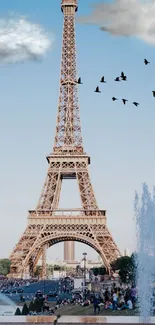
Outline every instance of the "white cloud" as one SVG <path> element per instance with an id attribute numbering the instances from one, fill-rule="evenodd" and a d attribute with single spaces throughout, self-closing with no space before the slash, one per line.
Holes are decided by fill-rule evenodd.
<path id="1" fill-rule="evenodd" d="M 134 36 L 139 38 L 146 42 L 151 44 L 155 44 L 155 0 L 150 1 L 144 0 L 145 1 L 139 0 L 115 0 L 112 2 L 105 2 L 93 4 L 93 11 L 91 15 L 84 17 L 79 17 L 77 22 L 83 23 L 87 23 L 99 25 L 101 30 L 105 31 L 117 36 Z"/>
<path id="2" fill-rule="evenodd" d="M 12 18 L 8 19 L 4 19 L 0 18 L 0 63 L 12 63 L 19 62 L 27 60 L 37 60 L 41 58 L 50 48 L 54 39 L 52 35 L 50 38 L 43 28 L 39 25 L 33 24 L 28 21 L 24 18 L 20 18 L 16 19 Z"/>

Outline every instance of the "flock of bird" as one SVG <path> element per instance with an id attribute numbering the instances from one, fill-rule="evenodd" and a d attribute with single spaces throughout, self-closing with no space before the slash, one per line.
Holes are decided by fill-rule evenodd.
<path id="1" fill-rule="evenodd" d="M 114 81 L 118 82 L 122 80 L 123 81 L 127 81 L 127 76 L 123 73 L 125 72 L 121 72 L 121 75 L 120 76 L 115 78 Z M 98 93 L 102 93 L 101 92 L 99 88 L 99 86 L 97 86 L 94 92 Z M 105 78 L 106 77 L 102 76 L 100 82 L 102 83 L 106 83 Z M 128 102 L 128 100 L 124 98 L 122 98 L 122 101 L 124 105 Z M 144 59 L 144 64 L 147 65 L 150 63 L 147 59 Z M 139 103 L 135 101 L 134 100 L 133 105 L 138 106 L 139 104 Z M 81 82 L 81 78 L 79 78 L 77 82 L 79 84 L 84 84 Z M 115 101 L 119 99 L 115 97 L 112 97 L 112 101 Z M 153 97 L 155 97 L 155 90 L 152 91 Z"/>

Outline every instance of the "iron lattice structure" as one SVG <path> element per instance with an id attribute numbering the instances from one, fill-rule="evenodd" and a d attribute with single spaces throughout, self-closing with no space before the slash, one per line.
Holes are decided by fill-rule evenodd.
<path id="1" fill-rule="evenodd" d="M 88 167 L 90 160 L 89 156 L 84 152 L 81 129 L 78 99 L 78 90 L 76 68 L 75 26 L 75 13 L 78 9 L 77 0 L 62 0 L 61 7 L 64 17 L 61 69 L 60 90 L 55 138 L 53 151 L 47 158 L 49 166 L 46 179 L 35 211 L 29 211 L 28 220 L 28 226 L 13 251 L 10 257 L 11 263 L 11 269 L 10 276 L 21 277 L 28 273 L 33 275 L 36 265 L 42 255 L 45 266 L 45 248 L 61 241 L 79 241 L 87 244 L 94 248 L 101 256 L 106 267 L 109 271 L 111 262 L 112 262 L 121 255 L 106 225 L 106 210 L 99 210 L 89 176 Z M 77 178 L 81 199 L 82 209 L 68 210 L 58 210 L 58 206 L 60 195 L 62 179 L 72 179 Z M 46 269 L 44 266 L 42 276 L 45 277 Z"/>

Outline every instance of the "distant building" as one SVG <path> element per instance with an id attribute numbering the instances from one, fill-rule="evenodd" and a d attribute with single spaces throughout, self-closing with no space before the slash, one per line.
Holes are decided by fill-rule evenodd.
<path id="1" fill-rule="evenodd" d="M 46 264 L 49 265 L 53 265 L 51 266 L 57 265 L 61 267 L 65 267 L 66 270 L 68 268 L 73 269 L 77 269 L 75 268 L 79 265 L 81 268 L 82 266 L 83 261 L 77 261 L 79 260 L 70 262 L 68 260 L 68 262 L 60 260 L 53 260 L 47 259 L 47 260 Z M 86 265 L 87 265 L 87 269 L 90 269 L 94 267 L 94 268 L 96 267 L 97 268 L 102 266 L 103 264 L 103 262 L 101 261 L 97 261 L 87 260 Z M 42 263 L 41 258 L 38 263 L 38 265 L 42 266 Z"/>
<path id="2" fill-rule="evenodd" d="M 127 247 L 124 251 L 124 256 L 130 256 L 130 253 L 128 248 Z"/>
<path id="3" fill-rule="evenodd" d="M 86 265 L 87 269 L 90 269 L 95 267 L 97 268 L 102 266 L 104 264 L 101 262 L 97 261 L 87 260 Z M 66 268 L 71 268 L 75 269 L 78 265 L 81 267 L 83 266 L 83 261 L 75 261 L 73 262 L 68 262 L 64 265 L 66 265 Z"/>
<path id="4" fill-rule="evenodd" d="M 73 241 L 65 241 L 64 244 L 64 261 L 66 262 L 70 262 L 75 261 L 75 242 Z"/>

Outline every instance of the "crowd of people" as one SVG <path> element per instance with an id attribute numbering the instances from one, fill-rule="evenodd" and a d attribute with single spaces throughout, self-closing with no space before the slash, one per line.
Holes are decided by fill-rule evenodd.
<path id="1" fill-rule="evenodd" d="M 64 278 L 62 278 L 59 282 L 59 284 L 58 293 L 62 293 L 66 294 L 69 293 L 67 294 L 71 293 L 72 289 L 73 291 L 74 285 L 74 280 L 73 282 L 72 278 L 68 277 Z"/>
<path id="2" fill-rule="evenodd" d="M 122 310 L 129 309 L 131 310 L 136 308 L 137 294 L 136 289 L 134 286 L 128 287 L 120 286 L 116 287 L 115 282 L 110 288 L 102 289 L 100 293 L 92 293 L 88 290 L 85 298 L 82 293 L 76 294 L 72 294 L 72 297 L 69 299 L 64 299 L 62 300 L 57 297 L 56 308 L 57 309 L 64 305 L 69 305 L 71 304 L 76 305 L 78 304 L 84 307 L 93 304 L 94 308 L 94 314 L 98 313 L 99 314 L 101 309 L 106 309 L 104 310 L 110 309 L 114 311 L 117 310 Z"/>
<path id="3" fill-rule="evenodd" d="M 126 288 L 122 286 L 118 286 L 118 288 L 114 283 L 112 287 L 101 291 L 101 294 L 99 298 L 97 295 L 94 295 L 93 301 L 94 307 L 94 313 L 98 312 L 99 314 L 101 306 L 103 306 L 103 309 L 119 310 L 130 309 L 136 309 L 137 293 L 135 286 L 130 286 L 132 287 L 127 286 Z"/>
<path id="4" fill-rule="evenodd" d="M 10 279 L 6 278 L 2 280 L 0 280 L 0 291 L 3 292 L 6 290 L 12 290 L 12 289 L 21 287 L 26 285 L 27 286 L 28 286 L 33 283 L 38 281 L 38 279 L 34 278 L 33 280 L 33 278 L 28 280 L 20 279 Z"/>
<path id="5" fill-rule="evenodd" d="M 103 310 L 110 309 L 114 311 L 119 310 L 120 311 L 126 309 L 136 309 L 136 303 L 137 295 L 135 286 L 125 288 L 121 287 L 116 287 L 114 284 L 111 288 L 107 288 L 104 290 L 102 290 L 100 294 L 94 293 L 87 291 L 84 297 L 82 293 L 76 294 L 72 294 L 70 299 L 64 298 L 66 299 L 60 299 L 58 295 L 56 297 L 56 302 L 55 306 L 50 306 L 48 302 L 48 295 L 42 295 L 40 290 L 33 298 L 29 306 L 29 315 L 35 315 L 42 314 L 51 315 L 55 314 L 55 311 L 63 306 L 68 305 L 80 305 L 84 307 L 93 304 L 94 310 L 94 314 L 99 314 Z"/>
<path id="6" fill-rule="evenodd" d="M 135 286 L 128 287 L 130 286 L 117 285 L 114 283 L 110 286 L 101 288 L 100 293 L 91 292 L 88 290 L 83 295 L 83 292 L 76 293 L 72 293 L 74 286 L 73 279 L 69 278 L 62 279 L 57 282 L 57 286 L 50 292 L 49 292 L 43 296 L 45 299 L 47 309 L 49 298 L 52 297 L 56 302 L 55 309 L 59 309 L 61 306 L 68 305 L 76 305 L 78 304 L 84 307 L 93 304 L 94 310 L 94 314 L 98 313 L 99 314 L 101 310 L 105 310 L 110 309 L 114 311 L 117 310 L 132 309 L 136 309 L 137 294 Z M 24 286 L 28 286 L 38 281 L 38 279 L 22 280 L 24 279 L 4 279 L 0 281 L 0 292 L 6 293 L 7 290 L 10 290 L 10 298 L 14 288 L 17 289 Z M 21 294 L 20 298 L 21 302 L 30 301 L 35 301 L 35 294 L 26 293 L 28 295 Z"/>

